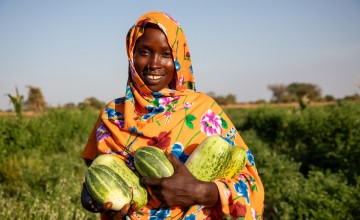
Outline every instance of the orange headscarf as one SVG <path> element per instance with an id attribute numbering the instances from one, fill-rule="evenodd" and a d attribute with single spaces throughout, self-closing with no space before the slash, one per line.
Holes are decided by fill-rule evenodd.
<path id="1" fill-rule="evenodd" d="M 136 219 L 146 219 L 160 215 L 164 216 L 162 212 L 169 212 L 167 216 L 177 218 L 195 215 L 197 220 L 206 218 L 215 219 L 226 216 L 243 216 L 247 218 L 253 216 L 261 218 L 262 214 L 264 194 L 262 184 L 256 170 L 253 156 L 229 119 L 219 105 L 209 96 L 195 91 L 195 85 L 190 54 L 184 33 L 178 22 L 166 13 L 158 12 L 149 12 L 140 17 L 130 29 L 126 38 L 126 45 L 129 64 L 127 87 L 125 96 L 114 100 L 109 103 L 101 110 L 98 120 L 88 141 L 82 157 L 87 160 L 93 160 L 97 155 L 109 153 L 114 154 L 126 161 L 129 167 L 133 168 L 133 154 L 136 149 L 149 145 L 158 147 L 163 150 L 170 151 L 183 163 L 199 144 L 203 140 L 208 136 L 215 135 L 220 135 L 232 145 L 239 145 L 247 150 L 249 159 L 246 167 L 237 178 L 226 180 L 216 180 L 220 195 L 221 205 L 214 207 L 193 206 L 185 211 L 179 207 L 159 209 L 160 201 L 155 198 L 150 199 L 147 206 L 129 217 Z M 147 23 L 151 23 L 159 26 L 166 36 L 172 51 L 176 71 L 171 87 L 162 89 L 158 92 L 152 92 L 142 81 L 134 67 L 133 52 L 137 40 L 143 34 Z"/>

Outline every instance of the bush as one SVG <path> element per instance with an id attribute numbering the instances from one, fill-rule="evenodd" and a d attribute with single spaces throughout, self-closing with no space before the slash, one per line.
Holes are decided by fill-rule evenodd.
<path id="1" fill-rule="evenodd" d="M 55 109 L 35 117 L 24 118 L 21 120 L 11 117 L 0 118 L 0 219 L 99 219 L 99 216 L 84 210 L 80 202 L 80 194 L 86 168 L 81 158 L 82 151 L 96 119 L 96 113 L 88 111 L 66 111 L 59 109 Z"/>
<path id="2" fill-rule="evenodd" d="M 69 143 L 82 144 L 86 141 L 96 120 L 96 113 L 93 111 L 74 111 L 58 109 L 52 109 L 38 116 L 25 118 L 24 116 L 21 120 L 9 117 L 4 117 L 0 118 L 0 160 L 6 155 L 21 151 L 28 149 L 36 149 L 48 152 L 63 152 L 69 150 L 68 147 Z"/>
<path id="3" fill-rule="evenodd" d="M 339 172 L 335 173 L 318 171 L 310 171 L 307 176 L 302 175 L 299 171 L 301 163 L 293 161 L 292 157 L 273 151 L 268 145 L 259 139 L 254 131 L 245 131 L 242 135 L 247 144 L 253 152 L 256 164 L 265 189 L 265 202 L 264 219 L 269 220 L 287 220 L 292 219 L 296 220 L 303 219 L 350 219 L 348 220 L 357 219 L 360 213 L 357 207 L 360 200 L 359 192 L 360 178 L 358 176 L 355 185 L 347 184 L 345 176 Z"/>
<path id="4" fill-rule="evenodd" d="M 302 163 L 301 168 L 302 173 L 306 175 L 313 166 L 324 171 L 328 169 L 334 172 L 342 171 L 350 183 L 354 185 L 356 177 L 359 175 L 360 160 L 358 159 L 360 155 L 360 117 L 360 104 L 343 103 L 342 105 L 322 107 L 310 107 L 301 112 L 297 110 L 273 108 L 268 107 L 258 109 L 248 116 L 241 125 L 237 125 L 238 130 L 245 130 L 254 129 L 261 140 L 269 144 L 269 147 L 279 153 L 285 154 L 297 161 Z"/>

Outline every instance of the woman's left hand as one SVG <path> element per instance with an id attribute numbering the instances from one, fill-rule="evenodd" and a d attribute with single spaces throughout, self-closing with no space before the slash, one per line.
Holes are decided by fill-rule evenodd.
<path id="1" fill-rule="evenodd" d="M 215 205 L 217 201 L 219 196 L 217 187 L 215 183 L 211 182 L 207 182 L 201 181 L 195 178 L 189 171 L 186 166 L 179 161 L 174 155 L 170 153 L 166 153 L 167 157 L 172 164 L 174 168 L 174 173 L 172 176 L 164 178 L 153 178 L 145 177 L 141 178 L 141 182 L 146 185 L 150 186 L 153 192 L 157 197 L 160 200 L 168 207 L 181 206 L 189 206 L 198 204 L 210 206 Z"/>

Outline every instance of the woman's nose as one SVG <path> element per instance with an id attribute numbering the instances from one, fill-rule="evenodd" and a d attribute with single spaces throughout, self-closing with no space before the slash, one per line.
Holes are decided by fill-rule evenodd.
<path id="1" fill-rule="evenodd" d="M 151 69 L 155 69 L 160 67 L 161 63 L 160 56 L 155 54 L 152 54 L 151 58 L 150 56 L 149 67 Z"/>

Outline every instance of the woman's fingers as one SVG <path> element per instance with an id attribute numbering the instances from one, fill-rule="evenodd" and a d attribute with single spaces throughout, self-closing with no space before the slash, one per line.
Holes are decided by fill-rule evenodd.
<path id="1" fill-rule="evenodd" d="M 121 210 L 119 211 L 118 215 L 122 217 L 126 216 L 128 213 L 130 208 L 130 204 L 125 204 Z"/>
<path id="2" fill-rule="evenodd" d="M 109 219 L 116 220 L 120 220 L 124 217 L 129 214 L 129 211 L 131 211 L 130 207 L 131 207 L 129 203 L 124 205 L 119 211 L 115 211 L 111 210 L 112 203 L 110 202 L 106 202 L 108 203 L 104 203 L 103 207 L 101 212 L 106 214 L 109 218 Z"/>
<path id="3" fill-rule="evenodd" d="M 179 167 L 183 165 L 179 159 L 174 155 L 170 152 L 166 151 L 165 154 L 170 162 L 171 162 L 175 170 L 175 172 L 178 168 Z"/>
<path id="4" fill-rule="evenodd" d="M 142 177 L 140 180 L 142 184 L 150 186 L 157 186 L 161 184 L 161 178 L 154 178 L 146 177 Z"/>
<path id="5" fill-rule="evenodd" d="M 130 208 L 130 213 L 137 211 L 138 207 L 138 202 L 137 204 L 136 202 L 132 204 Z"/>
<path id="6" fill-rule="evenodd" d="M 113 206 L 112 202 L 107 202 L 105 203 L 99 207 L 99 212 L 103 213 L 104 212 L 109 212 L 107 211 L 111 210 L 112 204 Z"/>

